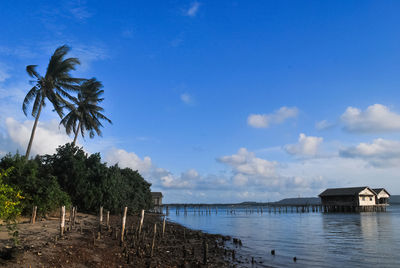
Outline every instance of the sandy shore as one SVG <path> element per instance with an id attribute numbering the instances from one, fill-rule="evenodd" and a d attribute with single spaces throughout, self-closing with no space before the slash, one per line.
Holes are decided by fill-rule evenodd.
<path id="1" fill-rule="evenodd" d="M 139 225 L 139 216 L 128 216 L 126 224 L 126 231 L 123 244 L 120 240 L 121 217 L 117 216 L 110 216 L 110 228 L 107 227 L 104 219 L 100 231 L 98 218 L 92 215 L 78 213 L 76 225 L 69 228 L 70 224 L 67 220 L 67 230 L 62 238 L 59 234 L 59 221 L 57 217 L 39 220 L 33 225 L 26 221 L 19 224 L 20 240 L 18 247 L 11 250 L 6 247 L 11 244 L 4 225 L 0 232 L 0 265 L 8 267 L 249 267 L 252 260 L 240 255 L 240 247 L 238 241 L 219 235 L 206 234 L 200 231 L 188 229 L 180 225 L 166 221 L 165 235 L 162 237 L 162 218 L 158 215 L 146 214 L 140 237 L 138 233 Z M 150 254 L 154 238 L 153 256 Z M 154 237 L 154 227 L 157 223 L 157 231 Z M 206 257 L 204 254 L 207 247 Z"/>

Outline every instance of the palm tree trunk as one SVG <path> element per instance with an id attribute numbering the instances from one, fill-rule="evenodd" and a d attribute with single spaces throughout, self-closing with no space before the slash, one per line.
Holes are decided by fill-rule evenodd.
<path id="1" fill-rule="evenodd" d="M 75 134 L 75 135 L 72 145 L 75 146 L 78 135 L 80 130 L 81 124 L 81 122 L 79 122 L 77 130 Z"/>
<path id="2" fill-rule="evenodd" d="M 43 101 L 41 101 L 38 112 L 36 116 L 34 124 L 32 130 L 30 138 L 27 149 L 26 153 L 25 158 L 28 159 L 31 149 L 35 133 L 38 121 L 42 108 Z"/>

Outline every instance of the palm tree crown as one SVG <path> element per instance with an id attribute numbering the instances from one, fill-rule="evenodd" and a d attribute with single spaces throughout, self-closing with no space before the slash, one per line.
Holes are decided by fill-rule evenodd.
<path id="1" fill-rule="evenodd" d="M 79 82 L 83 79 L 74 78 L 70 76 L 70 71 L 75 70 L 75 66 L 80 64 L 79 58 L 64 58 L 70 49 L 68 46 L 64 45 L 57 48 L 51 57 L 47 68 L 45 76 L 41 76 L 36 69 L 37 65 L 29 65 L 25 68 L 27 72 L 34 80 L 30 82 L 35 84 L 30 90 L 24 99 L 22 108 L 25 115 L 27 115 L 29 106 L 33 102 L 31 114 L 35 119 L 35 122 L 32 131 L 26 154 L 27 158 L 30 152 L 37 124 L 42 108 L 46 105 L 45 100 L 47 99 L 53 104 L 54 110 L 62 117 L 62 106 L 65 102 L 65 98 L 72 99 L 72 96 L 68 93 L 78 91 Z"/>
<path id="2" fill-rule="evenodd" d="M 79 131 L 83 138 L 87 130 L 90 138 L 94 138 L 95 132 L 98 136 L 102 135 L 100 128 L 103 126 L 100 120 L 104 120 L 110 123 L 113 122 L 101 113 L 105 110 L 97 104 L 105 100 L 101 97 L 104 92 L 101 88 L 103 87 L 101 83 L 94 78 L 82 82 L 77 97 L 72 97 L 73 103 L 68 103 L 65 107 L 70 111 L 59 123 L 64 125 L 68 134 L 75 133 L 73 144 L 75 144 Z"/>

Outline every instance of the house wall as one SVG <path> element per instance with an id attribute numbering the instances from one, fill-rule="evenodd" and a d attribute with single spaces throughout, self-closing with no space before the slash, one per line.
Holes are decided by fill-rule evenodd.
<path id="1" fill-rule="evenodd" d="M 359 205 L 362 206 L 368 206 L 375 205 L 376 203 L 376 195 L 371 191 L 367 188 L 365 189 L 359 193 Z"/>
<path id="2" fill-rule="evenodd" d="M 358 206 L 358 201 L 356 197 L 357 196 L 328 196 L 324 197 L 321 197 L 322 206 L 323 205 L 330 205 L 349 206 Z"/>
<path id="3" fill-rule="evenodd" d="M 381 191 L 381 193 L 380 191 L 377 197 L 379 198 L 377 199 L 382 198 L 389 198 L 389 196 L 385 191 Z"/>
<path id="4" fill-rule="evenodd" d="M 359 205 L 362 206 L 369 206 L 374 205 L 376 204 L 376 200 L 374 195 L 360 195 L 359 198 Z"/>
<path id="5" fill-rule="evenodd" d="M 159 206 L 163 205 L 162 204 L 162 197 L 153 197 L 153 201 L 154 205 Z"/>

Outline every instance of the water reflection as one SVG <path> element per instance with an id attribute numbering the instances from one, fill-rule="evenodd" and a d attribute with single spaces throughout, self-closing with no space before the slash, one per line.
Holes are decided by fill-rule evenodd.
<path id="1" fill-rule="evenodd" d="M 169 214 L 170 219 L 194 229 L 199 229 L 212 233 L 219 233 L 240 238 L 244 244 L 242 250 L 252 256 L 269 264 L 280 267 L 336 267 L 340 266 L 351 267 L 375 266 L 380 267 L 400 267 L 400 262 L 395 255 L 400 249 L 400 230 L 395 227 L 400 225 L 400 207 L 392 206 L 386 213 L 336 214 L 308 213 L 258 213 L 248 214 L 245 209 L 236 210 L 236 215 L 228 213 L 222 208 L 218 208 L 218 215 L 214 212 L 210 215 L 194 213 L 189 210 L 187 214 L 181 213 L 177 216 L 175 212 Z M 276 250 L 275 257 L 270 254 L 271 248 Z M 295 264 L 292 259 L 295 255 L 298 260 Z"/>

